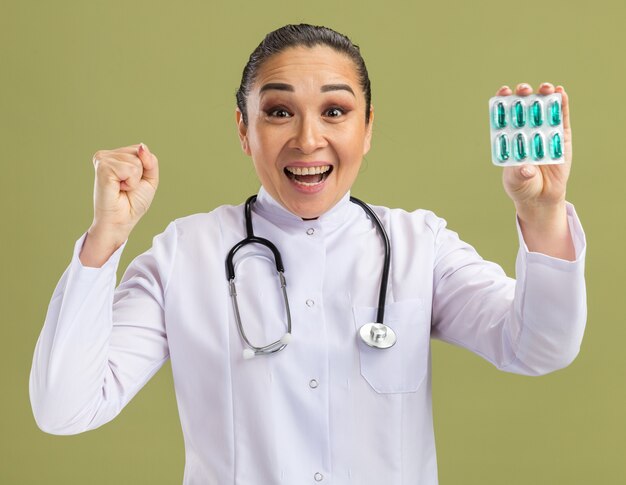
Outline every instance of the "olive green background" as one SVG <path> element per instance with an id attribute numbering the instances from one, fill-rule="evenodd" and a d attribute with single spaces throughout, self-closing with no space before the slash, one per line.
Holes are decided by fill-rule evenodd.
<path id="1" fill-rule="evenodd" d="M 623 34 L 624 1 L 430 2 L 296 1 L 65 1 L 0 0 L 0 101 L 2 244 L 1 330 L 2 346 L 0 417 L 0 484 L 174 484 L 183 482 L 184 450 L 169 365 L 165 366 L 113 422 L 89 433 L 65 438 L 42 433 L 33 421 L 28 394 L 28 380 L 33 352 L 52 292 L 70 258 L 74 242 L 92 223 L 93 152 L 145 141 L 160 159 L 161 183 L 152 207 L 134 231 L 124 253 L 118 278 L 131 259 L 145 250 L 172 219 L 227 203 L 238 203 L 259 187 L 249 159 L 241 152 L 234 126 L 234 96 L 246 58 L 265 33 L 287 23 L 307 22 L 327 25 L 347 34 L 361 47 L 371 75 L 376 113 L 373 144 L 352 193 L 374 204 L 433 210 L 486 258 L 499 262 L 512 275 L 517 245 L 513 207 L 501 187 L 501 170 L 490 163 L 487 99 L 503 84 L 552 82 L 563 84 L 570 95 L 575 159 L 567 193 L 584 224 L 589 244 L 587 266 L 589 317 L 581 354 L 570 367 L 547 376 L 531 378 L 503 373 L 469 352 L 438 342 L 433 342 L 433 401 L 441 484 L 626 484 L 626 408 L 624 290 L 624 130 L 625 38 Z"/>

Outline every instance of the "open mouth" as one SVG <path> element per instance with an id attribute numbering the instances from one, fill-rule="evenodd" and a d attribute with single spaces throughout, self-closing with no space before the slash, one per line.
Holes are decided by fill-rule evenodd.
<path id="1" fill-rule="evenodd" d="M 326 180 L 333 170 L 333 166 L 329 165 L 320 165 L 322 166 L 300 167 L 287 167 L 283 170 L 290 179 L 298 184 L 309 187 L 320 184 Z"/>

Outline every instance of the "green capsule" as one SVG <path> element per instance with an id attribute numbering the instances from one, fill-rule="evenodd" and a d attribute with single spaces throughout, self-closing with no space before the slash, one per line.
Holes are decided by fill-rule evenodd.
<path id="1" fill-rule="evenodd" d="M 542 134 L 537 133 L 533 136 L 532 147 L 532 155 L 534 160 L 539 160 L 543 159 L 544 155 L 544 144 Z"/>
<path id="2" fill-rule="evenodd" d="M 514 156 L 517 161 L 523 161 L 527 156 L 526 143 L 526 139 L 522 133 L 518 133 L 515 138 L 514 149 Z"/>
<path id="3" fill-rule="evenodd" d="M 543 116 L 541 103 L 537 100 L 530 106 L 530 117 L 531 125 L 536 127 L 543 125 Z"/>
<path id="4" fill-rule="evenodd" d="M 506 127 L 507 125 L 505 110 L 504 104 L 501 102 L 497 102 L 494 106 L 493 120 L 495 128 L 500 129 Z"/>
<path id="5" fill-rule="evenodd" d="M 562 155 L 562 147 L 561 138 L 559 133 L 554 133 L 551 138 L 550 145 L 551 159 L 559 159 Z"/>
<path id="6" fill-rule="evenodd" d="M 497 144 L 497 153 L 498 159 L 502 162 L 507 161 L 510 157 L 510 151 L 509 142 L 508 138 L 506 134 L 503 134 L 498 137 Z"/>
<path id="7" fill-rule="evenodd" d="M 551 103 L 550 108 L 550 125 L 555 126 L 559 125 L 561 121 L 561 114 L 560 105 L 557 99 Z"/>
<path id="8" fill-rule="evenodd" d="M 518 128 L 525 126 L 526 122 L 526 118 L 524 108 L 520 100 L 514 103 L 511 110 L 512 112 L 512 118 L 514 126 Z"/>

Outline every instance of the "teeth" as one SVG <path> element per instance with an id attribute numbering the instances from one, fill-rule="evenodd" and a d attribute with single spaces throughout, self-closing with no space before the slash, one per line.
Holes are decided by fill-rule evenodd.
<path id="1" fill-rule="evenodd" d="M 309 175 L 322 174 L 330 170 L 330 166 L 328 164 L 323 166 L 311 167 L 286 167 L 286 170 L 295 175 Z"/>
<path id="2" fill-rule="evenodd" d="M 296 183 L 300 185 L 307 186 L 313 186 L 317 185 L 322 182 L 317 182 L 309 183 L 311 182 L 306 182 L 295 180 Z"/>

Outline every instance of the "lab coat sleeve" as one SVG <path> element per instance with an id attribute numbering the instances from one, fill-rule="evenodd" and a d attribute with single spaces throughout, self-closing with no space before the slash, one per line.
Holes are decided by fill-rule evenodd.
<path id="1" fill-rule="evenodd" d="M 585 236 L 573 206 L 567 202 L 567 217 L 577 257 L 572 262 L 528 251 L 518 221 L 517 226 L 520 245 L 516 261 L 516 280 L 507 277 L 500 266 L 483 260 L 470 245 L 460 241 L 456 233 L 445 228 L 445 221 L 441 221 L 435 230 L 436 252 L 434 269 L 432 331 L 433 337 L 464 347 L 480 355 L 502 370 L 525 375 L 541 375 L 566 367 L 574 360 L 580 349 L 586 322 L 586 292 L 584 276 Z"/>
<path id="2" fill-rule="evenodd" d="M 164 296 L 176 249 L 176 227 L 173 221 L 163 233 L 154 238 L 152 248 L 136 258 L 128 267 L 119 286 L 115 289 L 117 268 L 125 242 L 101 268 L 84 267 L 78 257 L 85 238 L 85 234 L 76 242 L 71 262 L 58 283 L 50 301 L 44 325 L 35 348 L 29 384 L 31 404 L 36 422 L 43 431 L 55 434 L 75 434 L 95 428 L 113 419 L 138 391 L 157 371 L 169 356 L 164 318 Z"/>

